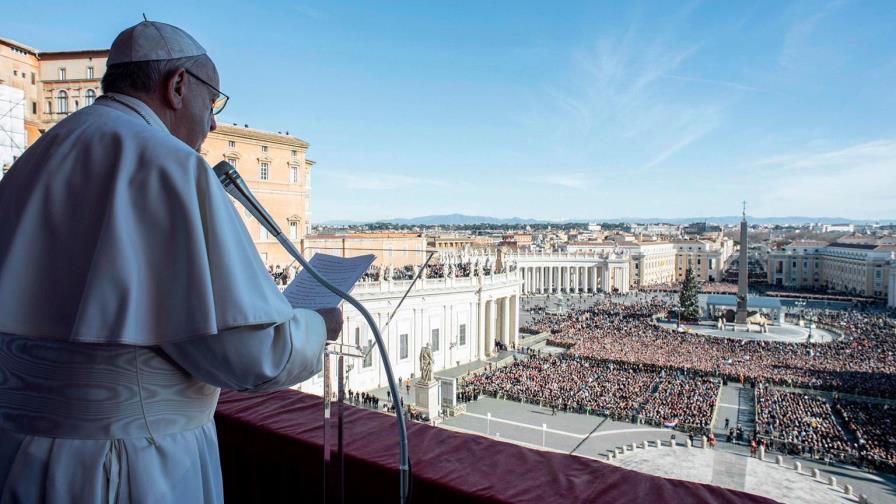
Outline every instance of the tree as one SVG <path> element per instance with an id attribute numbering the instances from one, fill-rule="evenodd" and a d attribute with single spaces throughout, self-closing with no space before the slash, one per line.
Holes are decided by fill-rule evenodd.
<path id="1" fill-rule="evenodd" d="M 698 320 L 700 314 L 698 296 L 699 289 L 696 278 L 691 269 L 687 268 L 685 278 L 680 292 L 679 303 L 679 310 L 680 320 L 693 322 Z"/>

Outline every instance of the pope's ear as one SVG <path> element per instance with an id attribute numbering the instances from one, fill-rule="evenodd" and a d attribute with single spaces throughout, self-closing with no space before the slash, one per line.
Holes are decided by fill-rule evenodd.
<path id="1" fill-rule="evenodd" d="M 170 74 L 165 83 L 165 98 L 166 104 L 174 110 L 178 110 L 183 107 L 183 99 L 186 92 L 187 75 L 185 68 L 179 68 Z"/>

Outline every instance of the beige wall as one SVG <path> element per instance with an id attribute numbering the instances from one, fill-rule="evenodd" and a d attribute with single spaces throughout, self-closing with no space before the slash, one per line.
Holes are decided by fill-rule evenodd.
<path id="1" fill-rule="evenodd" d="M 794 245 L 768 254 L 768 280 L 770 284 L 799 288 L 817 288 L 865 296 L 883 298 L 887 297 L 890 282 L 889 263 L 893 253 L 885 248 L 879 250 L 847 248 L 833 246 L 808 248 Z"/>
<path id="2" fill-rule="evenodd" d="M 661 244 L 642 244 L 632 249 L 632 256 L 630 268 L 632 286 L 646 286 L 669 283 L 675 281 L 675 264 L 676 252 L 674 246 L 668 243 Z"/>
<path id="3" fill-rule="evenodd" d="M 104 73 L 108 50 L 69 51 L 65 52 L 43 52 L 7 39 L 0 39 L 0 82 L 25 91 L 25 127 L 27 135 L 27 144 L 31 145 L 44 132 L 69 114 L 88 105 L 88 89 L 97 96 L 101 94 L 100 81 Z M 88 78 L 87 67 L 93 67 L 94 78 Z M 64 99 L 66 112 L 59 110 L 60 99 Z M 59 68 L 65 68 L 65 79 L 60 79 Z"/>
<path id="4" fill-rule="evenodd" d="M 422 234 L 414 233 L 358 233 L 350 234 L 309 235 L 304 242 L 306 257 L 310 258 L 316 253 L 322 253 L 344 257 L 351 257 L 369 254 L 374 254 L 377 258 L 373 265 L 385 267 L 392 266 L 398 268 L 408 265 L 421 265 L 426 259 L 426 239 Z"/>
<path id="5" fill-rule="evenodd" d="M 301 250 L 303 239 L 310 229 L 310 174 L 313 163 L 305 157 L 309 144 L 297 138 L 260 130 L 221 124 L 207 139 L 202 148 L 202 154 L 212 166 L 225 159 L 236 165 L 239 172 L 261 204 L 265 207 L 291 241 Z M 238 206 L 239 212 L 265 264 L 285 266 L 291 263 L 292 259 L 273 236 L 268 235 L 261 225 L 242 208 Z M 263 180 L 262 165 L 267 167 L 267 177 Z"/>
<path id="6" fill-rule="evenodd" d="M 102 94 L 100 85 L 101 79 L 105 71 L 108 50 L 91 51 L 52 53 L 40 53 L 40 77 L 42 82 L 41 101 L 38 105 L 41 121 L 47 127 L 51 126 L 77 110 L 90 104 L 87 94 L 94 93 L 94 98 Z M 60 101 L 64 97 L 66 108 L 60 110 Z M 64 80 L 60 78 L 60 71 L 65 68 Z M 89 77 L 88 68 L 93 68 L 93 77 Z"/>
<path id="7" fill-rule="evenodd" d="M 32 144 L 40 134 L 39 117 L 42 99 L 39 62 L 36 50 L 26 46 L 4 39 L 0 39 L 0 83 L 21 90 L 25 93 L 25 125 L 28 145 Z"/>
<path id="8" fill-rule="evenodd" d="M 683 240 L 674 242 L 676 247 L 675 272 L 677 281 L 683 281 L 687 270 L 692 269 L 698 281 L 704 282 L 721 280 L 724 257 L 722 247 L 715 243 L 698 240 Z"/>
<path id="9" fill-rule="evenodd" d="M 211 165 L 226 159 L 232 159 L 255 195 L 277 221 L 286 235 L 300 248 L 302 240 L 310 229 L 310 172 L 314 162 L 306 158 L 308 144 L 298 138 L 254 129 L 219 124 L 217 131 L 211 133 L 202 148 L 202 153 Z M 43 52 L 0 38 L 0 81 L 10 81 L 7 85 L 25 90 L 26 96 L 26 128 L 29 146 L 42 133 L 73 112 L 88 105 L 88 91 L 101 95 L 101 79 L 105 72 L 108 50 L 94 50 L 51 52 Z M 293 261 L 272 236 L 265 236 L 260 225 L 242 209 L 237 208 L 262 257 L 267 264 L 284 266 Z M 59 111 L 60 92 L 64 92 L 67 112 Z M 262 180 L 261 171 L 262 162 L 267 165 L 267 180 Z M 64 76 L 60 75 L 60 67 L 65 69 Z M 88 67 L 93 69 L 92 78 L 88 72 Z"/>

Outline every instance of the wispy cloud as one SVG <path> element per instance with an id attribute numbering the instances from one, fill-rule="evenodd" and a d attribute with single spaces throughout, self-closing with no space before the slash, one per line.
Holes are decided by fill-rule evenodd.
<path id="1" fill-rule="evenodd" d="M 896 216 L 896 151 L 896 139 L 879 139 L 832 150 L 799 154 L 784 154 L 760 159 L 754 163 L 753 178 L 770 181 L 759 194 L 770 213 L 798 212 L 871 218 L 883 216 Z"/>
<path id="2" fill-rule="evenodd" d="M 780 66 L 787 68 L 793 67 L 797 61 L 802 60 L 801 55 L 805 48 L 808 39 L 819 22 L 839 7 L 843 2 L 838 0 L 825 5 L 818 11 L 805 18 L 801 19 L 792 25 L 786 34 L 778 58 L 778 62 Z"/>
<path id="3" fill-rule="evenodd" d="M 896 163 L 896 139 L 881 139 L 858 144 L 839 149 L 819 152 L 783 154 L 762 158 L 754 162 L 754 166 L 768 166 L 780 169 L 843 169 L 852 166 L 883 162 Z M 892 176 L 896 180 L 896 164 L 890 164 Z"/>
<path id="4" fill-rule="evenodd" d="M 715 79 L 710 79 L 698 77 L 672 74 L 665 74 L 661 77 L 682 81 L 722 86 L 742 91 L 759 91 L 759 88 L 741 83 Z"/>
<path id="5" fill-rule="evenodd" d="M 523 181 L 539 184 L 553 185 L 571 189 L 583 190 L 588 188 L 594 181 L 587 175 L 579 173 L 570 173 L 564 174 L 561 173 L 557 174 L 553 174 L 534 176 L 529 176 L 523 177 Z"/>
<path id="6" fill-rule="evenodd" d="M 599 36 L 590 47 L 572 50 L 568 75 L 543 85 L 541 99 L 534 101 L 533 113 L 526 115 L 526 127 L 536 130 L 537 140 L 550 148 L 553 157 L 567 166 L 612 165 L 641 169 L 662 166 L 724 124 L 725 110 L 738 96 L 757 88 L 734 82 L 690 75 L 688 64 L 709 41 L 691 39 L 693 35 L 679 24 L 691 10 L 686 8 L 680 16 L 673 16 L 666 29 L 646 33 L 639 29 L 639 19 L 632 20 L 623 32 Z M 555 176 L 555 184 L 571 188 L 581 186 L 578 181 Z M 699 92 L 687 92 L 689 86 L 699 87 Z"/>
<path id="7" fill-rule="evenodd" d="M 716 128 L 717 121 L 715 118 L 704 122 L 691 123 L 688 128 L 669 145 L 654 158 L 645 165 L 645 168 L 652 168 L 660 164 L 678 152 L 699 140 Z"/>

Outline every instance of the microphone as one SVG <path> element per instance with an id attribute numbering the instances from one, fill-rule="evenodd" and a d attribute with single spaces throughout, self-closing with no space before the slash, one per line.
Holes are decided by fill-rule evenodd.
<path id="1" fill-rule="evenodd" d="M 223 186 L 226 192 L 235 199 L 255 217 L 267 230 L 272 236 L 277 237 L 283 233 L 276 222 L 260 204 L 255 198 L 242 178 L 234 166 L 226 161 L 221 161 L 212 168 L 214 172 Z"/>
<path id="2" fill-rule="evenodd" d="M 399 390 L 380 330 L 368 310 L 349 294 L 340 290 L 325 279 L 307 262 L 292 242 L 284 235 L 275 221 L 256 199 L 237 171 L 235 167 L 226 161 L 221 161 L 212 168 L 227 193 L 235 199 L 245 208 L 274 236 L 293 258 L 297 260 L 308 273 L 323 286 L 355 308 L 362 316 L 370 328 L 378 347 L 396 413 L 396 418 L 399 434 L 399 467 L 400 483 L 399 494 L 401 503 L 406 504 L 409 499 L 411 472 L 405 416 L 402 413 Z"/>

